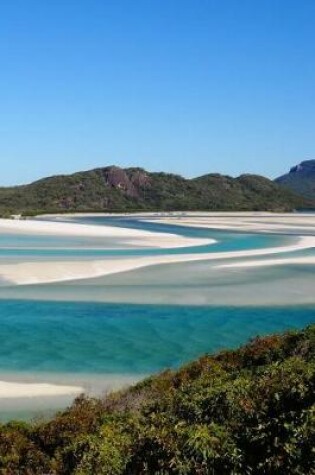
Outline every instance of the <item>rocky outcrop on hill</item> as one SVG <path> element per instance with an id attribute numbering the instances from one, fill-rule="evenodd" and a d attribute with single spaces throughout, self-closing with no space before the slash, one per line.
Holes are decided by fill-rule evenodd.
<path id="1" fill-rule="evenodd" d="M 308 160 L 302 162 L 299 164 L 292 167 L 288 173 L 276 179 L 275 182 L 290 189 L 294 192 L 308 199 L 315 201 L 315 160 Z"/>

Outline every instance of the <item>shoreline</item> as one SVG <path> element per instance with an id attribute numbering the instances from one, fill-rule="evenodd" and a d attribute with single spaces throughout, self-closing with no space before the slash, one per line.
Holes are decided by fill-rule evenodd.
<path id="1" fill-rule="evenodd" d="M 10 373 L 0 372 L 0 400 L 2 404 L 6 399 L 11 400 L 20 399 L 24 399 L 26 403 L 32 398 L 47 398 L 47 402 L 51 398 L 77 396 L 84 393 L 93 396 L 100 396 L 108 391 L 121 389 L 131 385 L 146 377 L 146 374 L 129 374 L 112 374 L 108 373 L 104 374 L 66 373 L 32 373 L 14 372 Z"/>
<path id="2" fill-rule="evenodd" d="M 301 216 L 308 215 L 313 213 L 315 216 L 315 210 L 312 209 L 306 213 L 297 211 L 285 212 L 259 211 L 203 211 L 205 210 L 197 211 L 182 211 L 178 210 L 172 211 L 151 211 L 117 212 L 106 212 L 102 211 L 96 212 L 79 212 L 51 213 L 40 214 L 35 217 L 39 219 L 50 217 L 61 218 L 66 216 L 71 217 L 80 217 L 117 216 L 143 216 L 148 215 L 158 217 L 169 216 L 167 217 L 192 216 L 237 216 L 241 217 L 253 215 L 256 216 L 268 216 L 272 217 L 277 216 Z"/>

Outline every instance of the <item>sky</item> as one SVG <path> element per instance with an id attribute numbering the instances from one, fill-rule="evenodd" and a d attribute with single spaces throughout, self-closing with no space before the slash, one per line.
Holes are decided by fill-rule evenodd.
<path id="1" fill-rule="evenodd" d="M 174 172 L 189 177 L 215 172 L 236 176 L 243 173 L 255 173 L 274 178 L 302 160 L 315 158 L 315 0 L 5 0 L 0 1 L 0 185 L 8 185 L 26 183 L 44 176 L 77 171 L 115 164 L 122 167 L 139 166 L 154 171 Z"/>

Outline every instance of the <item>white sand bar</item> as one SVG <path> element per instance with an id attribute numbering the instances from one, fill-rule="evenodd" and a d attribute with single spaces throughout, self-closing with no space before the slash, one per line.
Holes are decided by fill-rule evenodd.
<path id="1" fill-rule="evenodd" d="M 0 381 L 0 399 L 7 398 L 27 398 L 47 396 L 56 396 L 73 395 L 77 395 L 83 393 L 84 389 L 82 387 L 70 386 L 64 386 L 52 384 L 44 383 L 30 383 L 10 382 Z"/>
<path id="2" fill-rule="evenodd" d="M 281 253 L 286 253 L 315 247 L 315 236 L 301 236 L 296 236 L 297 242 L 291 245 L 268 248 L 227 252 L 142 256 L 79 261 L 39 261 L 11 263 L 0 265 L 0 277 L 9 284 L 21 285 L 47 283 L 84 279 L 104 276 L 128 271 L 154 265 L 206 260 L 213 261 L 224 259 L 241 259 L 250 257 L 275 255 Z M 215 241 L 209 239 L 199 239 L 187 238 L 173 234 L 159 233 L 108 226 L 86 225 L 74 223 L 70 223 L 27 220 L 23 221 L 2 220 L 0 222 L 0 232 L 40 233 L 55 235 L 121 236 L 139 240 L 146 246 L 149 242 L 154 246 L 167 248 L 204 244 Z M 200 226 L 208 228 L 242 229 L 244 231 L 267 232 L 286 228 L 286 233 L 290 229 L 300 233 L 310 230 L 315 233 L 315 215 L 252 213 L 204 213 L 200 216 L 192 213 L 188 216 L 173 216 L 166 218 L 158 218 L 159 222 L 164 221 L 185 226 Z M 276 264 L 276 258 L 269 261 L 269 265 Z"/>
<path id="3" fill-rule="evenodd" d="M 222 259 L 262 256 L 291 252 L 303 249 L 311 248 L 315 246 L 315 237 L 311 236 L 303 236 L 298 238 L 297 244 L 269 248 L 227 252 L 166 255 L 145 256 L 145 257 L 138 256 L 130 258 L 117 259 L 111 258 L 105 260 L 77 261 L 49 261 L 27 262 L 16 263 L 0 265 L 0 276 L 7 282 L 12 284 L 21 285 L 58 282 L 91 278 L 129 271 L 153 265 L 208 260 L 214 261 Z"/>
<path id="4" fill-rule="evenodd" d="M 216 240 L 205 238 L 190 238 L 174 234 L 153 232 L 141 230 L 111 226 L 103 226 L 65 222 L 36 220 L 20 220 L 0 219 L 0 233 L 15 233 L 27 235 L 41 235 L 60 236 L 93 237 L 116 238 L 124 239 L 132 245 L 136 245 L 146 247 L 169 248 L 185 247 L 205 245 L 214 243 Z"/>

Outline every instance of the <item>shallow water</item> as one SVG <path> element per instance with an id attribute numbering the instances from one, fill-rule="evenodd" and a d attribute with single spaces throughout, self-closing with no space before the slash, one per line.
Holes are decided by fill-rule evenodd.
<path id="1" fill-rule="evenodd" d="M 48 236 L 0 234 L 0 258 L 4 260 L 13 259 L 28 260 L 61 258 L 62 260 L 103 258 L 110 257 L 142 256 L 176 254 L 240 251 L 250 249 L 259 249 L 296 243 L 296 237 L 275 235 L 227 232 L 157 224 L 124 220 L 117 220 L 116 225 L 156 232 L 172 233 L 187 237 L 215 239 L 215 243 L 199 246 L 191 246 L 167 249 L 151 248 L 142 248 L 136 245 L 132 238 L 126 239 L 119 238 L 95 237 L 82 238 L 76 237 L 69 238 Z M 112 223 L 113 219 L 107 220 L 103 218 L 100 222 L 108 225 Z M 96 217 L 92 224 L 95 224 Z"/>
<path id="2" fill-rule="evenodd" d="M 175 367 L 205 352 L 211 352 L 219 349 L 235 347 L 251 337 L 289 328 L 298 328 L 308 324 L 315 318 L 314 307 L 303 306 L 299 307 L 259 308 L 191 306 L 100 304 L 93 303 L 2 300 L 0 304 L 0 320 L 1 324 L 0 349 L 1 372 L 71 373 L 146 374 L 170 367 Z"/>

